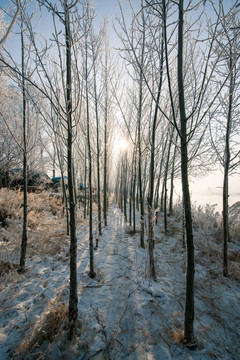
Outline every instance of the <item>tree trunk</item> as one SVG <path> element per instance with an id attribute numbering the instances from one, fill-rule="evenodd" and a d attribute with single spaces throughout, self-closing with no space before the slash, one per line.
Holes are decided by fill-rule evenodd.
<path id="1" fill-rule="evenodd" d="M 108 94 L 107 75 L 107 70 L 108 64 L 107 55 L 107 51 L 106 49 L 105 58 L 105 110 L 104 108 L 105 113 L 104 120 L 104 198 L 103 203 L 104 221 L 104 225 L 107 226 L 107 136 L 108 116 Z"/>
<path id="2" fill-rule="evenodd" d="M 127 192 L 128 194 L 127 187 L 127 169 L 127 158 L 125 153 L 123 161 L 123 182 L 124 180 L 123 187 L 123 191 L 124 207 L 124 214 L 125 220 L 127 223 Z"/>
<path id="3" fill-rule="evenodd" d="M 192 224 L 191 206 L 188 175 L 188 157 L 187 134 L 187 123 L 185 107 L 183 74 L 183 12 L 183 0 L 179 0 L 179 12 L 178 35 L 178 86 L 179 104 L 181 128 L 181 164 L 182 184 L 183 198 L 185 214 L 186 240 L 187 261 L 186 268 L 186 292 L 185 305 L 184 328 L 184 341 L 189 348 L 192 348 L 196 346 L 194 339 L 194 331 L 193 327 L 194 323 L 194 275 L 195 271 L 194 252 L 194 246 Z"/>
<path id="4" fill-rule="evenodd" d="M 64 1 L 65 21 L 65 27 L 66 49 L 66 99 L 67 121 L 67 141 L 68 145 L 67 152 L 68 181 L 69 191 L 70 213 L 70 283 L 69 306 L 69 325 L 70 329 L 69 336 L 71 340 L 76 336 L 76 332 L 78 315 L 78 306 L 77 283 L 77 248 L 76 225 L 76 216 L 75 211 L 76 205 L 74 201 L 74 194 L 73 181 L 72 170 L 73 168 L 72 163 L 73 159 L 72 148 L 73 137 L 72 116 L 72 85 L 71 62 L 71 36 L 70 29 L 69 10 L 67 0 Z"/>
<path id="5" fill-rule="evenodd" d="M 66 233 L 68 236 L 70 232 L 69 221 L 69 209 L 67 193 L 64 177 L 62 166 L 61 165 L 61 170 L 60 168 L 61 174 L 62 185 L 63 201 L 64 205 L 65 203 L 66 220 Z"/>
<path id="6" fill-rule="evenodd" d="M 151 150 L 150 169 L 149 189 L 148 202 L 148 228 L 149 226 L 148 233 L 149 231 L 148 238 L 149 236 L 148 242 L 149 264 L 149 273 L 151 278 L 156 282 L 156 277 L 154 257 L 155 238 L 154 237 L 154 208 L 153 204 L 154 186 L 155 162 L 155 142 L 156 130 L 158 114 L 158 108 L 159 104 L 162 85 L 163 65 L 163 47 L 164 45 L 162 37 L 161 48 L 161 56 L 160 75 L 160 79 L 158 87 L 158 92 L 156 101 L 153 121 L 152 132 Z"/>
<path id="7" fill-rule="evenodd" d="M 173 136 L 174 132 L 174 128 L 173 126 L 172 131 L 169 139 L 169 143 L 167 157 L 165 167 L 165 171 L 163 185 L 164 189 L 163 200 L 164 221 L 164 225 L 165 231 L 166 233 L 168 231 L 167 226 L 167 185 L 169 166 L 169 162 L 171 149 Z"/>
<path id="8" fill-rule="evenodd" d="M 169 215 L 172 215 L 173 209 L 173 201 L 174 183 L 174 179 L 175 167 L 175 163 L 177 147 L 177 139 L 178 135 L 177 134 L 176 140 L 172 162 L 171 176 L 170 185 L 169 205 Z"/>
<path id="9" fill-rule="evenodd" d="M 141 13 L 142 17 L 142 41 L 140 58 L 139 63 L 140 63 L 139 70 L 139 98 L 138 102 L 137 121 L 137 133 L 138 155 L 138 191 L 140 203 L 140 245 L 143 249 L 145 247 L 144 242 L 144 215 L 145 211 L 144 206 L 144 202 L 142 178 L 142 161 L 141 138 L 141 124 L 142 118 L 143 96 L 143 79 L 144 81 L 143 72 L 144 61 L 145 49 L 145 24 L 144 13 L 143 9 Z"/>
<path id="10" fill-rule="evenodd" d="M 88 199 L 87 194 L 87 185 L 86 187 L 87 181 L 87 147 L 85 144 L 84 164 L 84 187 L 85 185 L 84 193 L 84 219 L 86 219 L 87 215 L 87 203 Z"/>
<path id="11" fill-rule="evenodd" d="M 223 276 L 228 277 L 228 252 L 229 230 L 228 207 L 228 200 L 229 196 L 228 187 L 228 178 L 230 162 L 230 143 L 229 145 L 231 126 L 232 113 L 233 93 L 233 81 L 234 83 L 233 74 L 233 58 L 232 49 L 230 48 L 229 66 L 230 74 L 230 82 L 228 100 L 228 107 L 227 124 L 225 140 L 225 146 L 224 169 L 223 192 Z"/>
<path id="12" fill-rule="evenodd" d="M 20 265 L 20 271 L 24 271 L 25 267 L 26 258 L 27 242 L 27 215 L 28 211 L 27 196 L 27 180 L 28 182 L 27 175 L 27 133 L 26 135 L 27 130 L 26 107 L 26 99 L 25 76 L 25 69 L 24 48 L 24 44 L 23 23 L 23 19 L 21 22 L 21 40 L 22 62 L 22 101 L 23 109 L 22 107 L 23 127 L 23 217 L 22 240 L 21 244 Z"/>
<path id="13" fill-rule="evenodd" d="M 160 165 L 158 178 L 155 190 L 154 202 L 154 206 L 156 211 L 156 225 L 158 220 L 158 215 L 159 211 L 158 209 L 160 205 L 159 202 L 160 183 L 160 182 L 162 174 L 162 170 L 163 166 L 165 153 L 167 145 L 168 139 L 168 133 L 164 144 L 164 145 L 161 157 L 161 160 Z"/>
<path id="14" fill-rule="evenodd" d="M 133 182 L 133 174 L 131 174 L 131 179 L 129 180 L 130 184 L 130 188 L 129 201 L 129 225 L 131 228 L 132 224 L 132 198 Z"/>
<path id="15" fill-rule="evenodd" d="M 134 170 L 133 187 L 132 193 L 133 203 L 133 231 L 135 234 L 136 230 L 136 174 L 137 170 L 136 157 L 134 153 L 134 168 L 133 172 Z"/>
<path id="16" fill-rule="evenodd" d="M 89 104 L 88 83 L 88 63 L 87 59 L 88 55 L 87 50 L 87 36 L 86 34 L 85 43 L 85 79 L 86 101 L 86 105 L 87 127 L 87 132 L 88 154 L 88 160 L 89 168 L 88 166 L 89 183 L 89 187 L 88 185 L 89 191 L 89 244 L 90 266 L 89 277 L 93 278 L 97 275 L 94 271 L 94 265 L 93 244 L 93 220 L 92 199 L 92 156 L 91 151 L 90 130 L 90 125 Z"/>
<path id="17" fill-rule="evenodd" d="M 98 196 L 98 234 L 102 236 L 101 221 L 101 190 L 100 171 L 100 153 L 99 134 L 99 123 L 98 106 L 97 93 L 97 89 L 96 76 L 97 78 L 96 71 L 95 58 L 94 45 L 92 50 L 93 54 L 93 59 L 94 83 L 94 87 L 95 107 L 96 124 L 97 148 L 97 184 L 98 190 L 97 188 Z"/>

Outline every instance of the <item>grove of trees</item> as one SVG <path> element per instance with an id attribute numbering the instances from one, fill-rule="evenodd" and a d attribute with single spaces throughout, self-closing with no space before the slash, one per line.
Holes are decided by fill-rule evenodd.
<path id="1" fill-rule="evenodd" d="M 168 233 L 168 215 L 172 213 L 176 180 L 181 179 L 183 215 L 183 245 L 186 250 L 186 282 L 184 328 L 184 343 L 193 350 L 196 346 L 194 331 L 194 276 L 195 272 L 194 239 L 190 185 L 190 179 L 220 169 L 222 170 L 223 238 L 223 276 L 228 276 L 228 252 L 229 230 L 228 216 L 229 176 L 239 171 L 240 158 L 239 139 L 240 124 L 239 81 L 240 32 L 239 17 L 240 4 L 236 1 L 188 0 L 149 0 L 118 2 L 118 15 L 110 25 L 105 19 L 100 26 L 92 0 L 66 0 L 12 0 L 9 8 L 2 8 L 0 15 L 0 143 L 1 150 L 0 161 L 1 184 L 6 185 L 3 180 L 12 168 L 21 168 L 23 173 L 23 226 L 21 246 L 20 271 L 24 272 L 27 253 L 27 218 L 28 170 L 36 170 L 68 178 L 66 187 L 62 181 L 66 217 L 69 221 L 70 245 L 69 336 L 72 340 L 76 334 L 78 316 L 77 275 L 77 227 L 76 216 L 78 204 L 79 183 L 84 184 L 81 192 L 85 194 L 84 213 L 89 220 L 89 276 L 93 279 L 96 275 L 94 264 L 93 203 L 97 202 L 98 224 L 98 236 L 102 235 L 102 228 L 107 226 L 109 199 L 111 193 L 115 193 L 115 201 L 124 213 L 125 218 L 135 234 L 139 228 L 139 246 L 148 250 L 149 278 L 157 282 L 154 251 L 155 243 L 154 227 L 160 212 L 164 217 L 164 230 Z M 19 49 L 10 47 L 12 37 L 20 44 Z"/>

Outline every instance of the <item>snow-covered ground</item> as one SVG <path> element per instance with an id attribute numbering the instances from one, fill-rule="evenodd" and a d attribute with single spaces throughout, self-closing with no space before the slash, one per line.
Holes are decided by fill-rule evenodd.
<path id="1" fill-rule="evenodd" d="M 139 234 L 130 235 L 122 214 L 115 204 L 109 211 L 108 226 L 104 228 L 103 235 L 99 239 L 98 248 L 94 250 L 96 278 L 92 279 L 88 277 L 89 268 L 88 229 L 86 224 L 78 227 L 78 284 L 79 306 L 79 327 L 78 336 L 73 343 L 68 342 L 64 325 L 67 313 L 69 274 L 68 253 L 66 247 L 62 247 L 57 255 L 36 255 L 27 263 L 28 271 L 22 275 L 12 272 L 3 276 L 0 285 L 0 359 L 74 359 L 135 359 L 139 360 L 192 359 L 223 359 L 240 360 L 240 292 L 239 279 L 233 276 L 223 279 L 221 267 L 221 246 L 206 238 L 196 237 L 195 323 L 195 332 L 198 348 L 193 351 L 189 350 L 181 343 L 183 331 L 185 285 L 185 252 L 182 245 L 181 234 L 181 225 L 171 218 L 168 235 L 164 233 L 161 221 L 155 228 L 156 241 L 155 254 L 157 283 L 150 281 L 147 274 L 148 250 L 139 247 Z M 236 244 L 230 244 L 235 252 L 240 250 Z M 59 323 L 59 328 L 53 329 L 53 322 Z M 50 335 L 48 327 L 53 330 Z M 36 345 L 41 342 L 41 347 Z"/>

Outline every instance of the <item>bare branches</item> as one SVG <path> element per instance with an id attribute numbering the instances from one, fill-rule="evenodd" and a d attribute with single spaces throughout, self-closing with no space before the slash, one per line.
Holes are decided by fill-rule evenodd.
<path id="1" fill-rule="evenodd" d="M 12 20 L 9 26 L 8 27 L 6 32 L 2 39 L 0 41 L 0 49 L 7 40 L 10 35 L 11 32 L 13 28 L 17 21 L 18 17 L 20 13 L 20 11 L 21 5 L 20 0 L 16 0 L 16 4 L 17 8 Z"/>

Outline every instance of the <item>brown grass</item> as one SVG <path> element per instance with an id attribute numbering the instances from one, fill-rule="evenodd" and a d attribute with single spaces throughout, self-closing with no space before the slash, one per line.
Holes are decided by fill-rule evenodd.
<path id="1" fill-rule="evenodd" d="M 172 338 L 175 344 L 179 344 L 183 342 L 184 337 L 184 333 L 183 329 L 177 328 L 179 329 L 171 329 L 170 332 Z"/>
<path id="2" fill-rule="evenodd" d="M 62 215 L 62 211 L 63 207 L 61 198 L 52 196 L 48 192 L 44 191 L 38 194 L 34 193 L 28 193 L 28 241 L 27 256 L 42 255 L 46 254 L 57 255 L 69 245 L 66 239 L 66 227 L 65 220 Z M 19 191 L 4 189 L 0 189 L 0 220 L 3 227 L 0 226 L 0 260 L 18 262 L 22 233 L 22 220 L 23 210 L 22 206 L 23 200 L 23 193 Z"/>
<path id="3" fill-rule="evenodd" d="M 240 270 L 239 263 L 237 262 L 231 262 L 229 265 L 229 273 L 230 277 L 234 278 L 239 284 L 240 282 Z"/>
<path id="4" fill-rule="evenodd" d="M 28 357 L 33 353 L 34 349 L 38 347 L 46 340 L 51 343 L 55 339 L 61 328 L 62 328 L 66 325 L 67 321 L 68 308 L 65 302 L 59 302 L 58 298 L 51 300 L 48 305 L 45 312 L 35 324 L 32 328 L 30 334 L 26 337 L 22 341 L 17 348 L 14 355 L 13 354 L 14 359 L 24 359 Z"/>
<path id="5" fill-rule="evenodd" d="M 19 265 L 17 264 L 13 264 L 9 262 L 0 261 L 0 276 L 2 276 L 9 273 L 9 272 L 16 271 L 19 269 Z"/>
<path id="6" fill-rule="evenodd" d="M 172 222 L 170 219 L 168 222 L 168 227 L 167 225 L 168 229 L 169 235 L 173 236 L 173 235 L 177 236 L 175 235 L 181 235 L 182 237 L 182 229 L 181 224 L 176 224 L 176 222 Z"/>
<path id="7" fill-rule="evenodd" d="M 240 251 L 233 251 L 228 254 L 228 259 L 235 262 L 240 262 Z"/>

